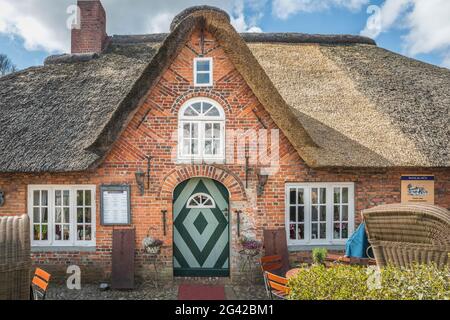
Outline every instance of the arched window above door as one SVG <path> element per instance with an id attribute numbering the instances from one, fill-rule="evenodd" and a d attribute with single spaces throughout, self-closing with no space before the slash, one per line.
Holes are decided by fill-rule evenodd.
<path id="1" fill-rule="evenodd" d="M 202 98 L 196 98 L 190 100 L 183 105 L 179 113 L 179 127 L 178 156 L 180 160 L 202 160 L 223 162 L 225 155 L 225 114 L 223 108 L 216 102 L 210 99 Z"/>
<path id="2" fill-rule="evenodd" d="M 203 193 L 196 193 L 198 194 L 194 194 L 191 198 L 190 197 L 187 203 L 187 208 L 214 208 L 216 207 L 215 203 L 213 199 L 210 195 Z"/>

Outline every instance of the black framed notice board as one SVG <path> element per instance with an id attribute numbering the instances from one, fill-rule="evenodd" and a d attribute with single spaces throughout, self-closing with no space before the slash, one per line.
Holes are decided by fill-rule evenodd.
<path id="1" fill-rule="evenodd" d="M 131 190 L 130 185 L 102 185 L 100 198 L 101 204 L 101 224 L 106 226 L 125 225 L 131 225 Z"/>

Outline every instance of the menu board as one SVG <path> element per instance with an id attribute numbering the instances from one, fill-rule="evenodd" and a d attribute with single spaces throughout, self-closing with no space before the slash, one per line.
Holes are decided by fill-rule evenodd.
<path id="1" fill-rule="evenodd" d="M 130 185 L 112 185 L 108 186 L 101 186 L 101 221 L 102 225 L 131 225 L 130 193 Z"/>
<path id="2" fill-rule="evenodd" d="M 402 203 L 425 203 L 434 204 L 434 176 L 425 175 L 421 175 L 409 176 L 405 175 L 401 177 L 401 199 Z"/>

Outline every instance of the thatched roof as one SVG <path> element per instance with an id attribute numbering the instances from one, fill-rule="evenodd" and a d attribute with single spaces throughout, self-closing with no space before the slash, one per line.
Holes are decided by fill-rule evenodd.
<path id="1" fill-rule="evenodd" d="M 355 36 L 328 36 L 297 34 L 237 34 L 229 23 L 228 17 L 218 11 L 208 9 L 203 11 L 193 10 L 173 26 L 174 30 L 169 34 L 130 36 L 114 36 L 107 51 L 99 56 L 53 56 L 45 67 L 31 68 L 0 79 L 0 172 L 82 171 L 94 167 L 100 163 L 139 106 L 141 100 L 176 56 L 195 28 L 202 24 L 215 36 L 257 97 L 305 161 L 312 167 L 449 167 L 448 118 L 450 99 L 450 71 L 404 57 L 377 47 L 371 39 Z"/>

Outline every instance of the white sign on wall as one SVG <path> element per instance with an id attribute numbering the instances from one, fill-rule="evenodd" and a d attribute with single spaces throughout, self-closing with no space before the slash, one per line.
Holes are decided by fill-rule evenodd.
<path id="1" fill-rule="evenodd" d="M 102 225 L 131 225 L 130 193 L 130 185 L 113 185 L 109 186 L 101 186 L 101 221 Z"/>

